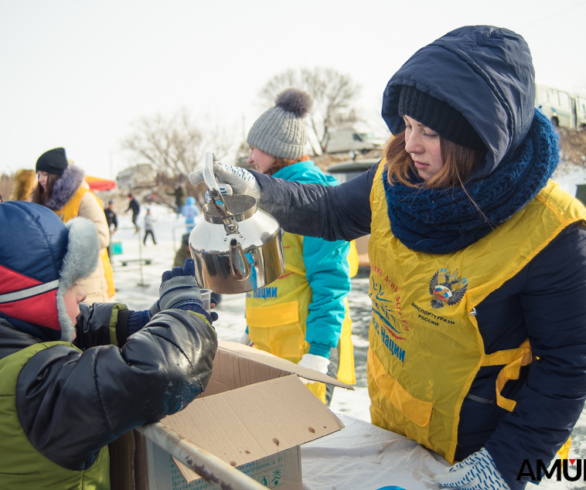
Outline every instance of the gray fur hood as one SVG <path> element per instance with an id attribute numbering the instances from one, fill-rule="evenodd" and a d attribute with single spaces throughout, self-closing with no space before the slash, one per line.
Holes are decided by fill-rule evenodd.
<path id="1" fill-rule="evenodd" d="M 69 164 L 60 178 L 56 180 L 53 190 L 51 198 L 47 201 L 46 205 L 49 209 L 54 210 L 62 209 L 65 204 L 70 200 L 82 184 L 84 182 L 85 174 L 83 170 L 78 167 Z"/>

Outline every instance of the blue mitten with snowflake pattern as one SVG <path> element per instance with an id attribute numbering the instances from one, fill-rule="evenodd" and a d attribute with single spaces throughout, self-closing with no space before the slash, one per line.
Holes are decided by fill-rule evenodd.
<path id="1" fill-rule="evenodd" d="M 472 454 L 466 459 L 450 468 L 444 473 L 436 476 L 436 480 L 440 486 L 468 490 L 511 490 L 496 467 L 492 458 L 486 449 L 482 448 L 481 450 Z"/>

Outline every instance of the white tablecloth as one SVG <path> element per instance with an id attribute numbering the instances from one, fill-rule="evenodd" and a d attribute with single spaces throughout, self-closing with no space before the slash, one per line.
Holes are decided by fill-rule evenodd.
<path id="1" fill-rule="evenodd" d="M 335 412 L 345 425 L 344 429 L 301 446 L 303 481 L 303 490 L 377 490 L 386 486 L 395 486 L 410 490 L 438 490 L 442 489 L 435 482 L 435 475 L 444 472 L 449 465 L 443 458 L 401 435 L 380 428 L 362 420 Z M 555 490 L 584 488 L 578 482 L 576 486 L 563 482 L 548 481 L 544 479 L 538 487 L 528 483 L 526 489 Z"/>
<path id="2" fill-rule="evenodd" d="M 303 490 L 377 490 L 383 487 L 393 485 L 409 490 L 440 490 L 433 477 L 438 473 L 444 472 L 449 463 L 416 443 L 403 436 L 382 429 L 364 421 L 336 413 L 346 427 L 340 431 L 301 446 L 303 481 Z"/>

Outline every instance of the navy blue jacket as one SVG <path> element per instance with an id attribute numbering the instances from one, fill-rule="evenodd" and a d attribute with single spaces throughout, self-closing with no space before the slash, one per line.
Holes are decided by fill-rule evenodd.
<path id="1" fill-rule="evenodd" d="M 542 359 L 523 369 L 519 382 L 508 382 L 502 395 L 518 400 L 515 412 L 511 414 L 497 406 L 495 400 L 495 382 L 500 366 L 481 369 L 469 392 L 484 399 L 485 404 L 466 398 L 462 411 L 456 457 L 460 460 L 485 446 L 512 488 L 517 488 L 511 482 L 517 475 L 523 459 L 551 461 L 557 450 L 569 436 L 583 408 L 586 390 L 586 227 L 580 223 L 566 229 L 514 277 L 486 298 L 477 308 L 477 320 L 487 353 L 518 347 L 526 337 L 530 339 L 533 353 Z M 254 173 L 260 185 L 264 201 L 280 204 L 264 208 L 274 214 L 286 231 L 311 236 L 320 236 L 330 240 L 351 240 L 370 233 L 371 217 L 369 196 L 377 164 L 371 170 L 348 182 L 333 188 L 292 183 Z"/>
<path id="2" fill-rule="evenodd" d="M 506 384 L 503 396 L 517 400 L 515 412 L 509 413 L 497 406 L 495 399 L 495 381 L 500 367 L 481 368 L 470 390 L 475 400 L 467 398 L 462 408 L 456 457 L 459 461 L 484 446 L 489 451 L 502 475 L 513 490 L 524 488 L 526 482 L 515 481 L 523 460 L 549 462 L 568 437 L 583 408 L 586 391 L 586 229 L 582 222 L 565 229 L 521 271 L 486 298 L 477 308 L 477 320 L 487 353 L 518 347 L 528 337 L 532 350 L 539 360 L 523 369 L 520 380 Z M 404 123 L 398 112 L 398 85 L 412 85 L 449 104 L 462 113 L 481 137 L 488 150 L 484 164 L 473 174 L 476 179 L 489 174 L 521 144 L 534 118 L 534 74 L 528 47 L 521 37 L 508 30 L 485 26 L 461 28 L 423 48 L 394 75 L 385 90 L 382 114 L 392 132 L 396 134 L 404 130 Z M 282 181 L 254 172 L 261 189 L 261 207 L 276 217 L 286 231 L 333 240 L 351 240 L 370 233 L 371 214 L 369 196 L 377 166 L 346 184 L 331 188 Z"/>

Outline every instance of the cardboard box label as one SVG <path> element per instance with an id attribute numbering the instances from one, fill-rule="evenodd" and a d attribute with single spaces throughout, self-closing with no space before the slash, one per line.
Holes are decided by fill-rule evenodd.
<path id="1" fill-rule="evenodd" d="M 299 447 L 295 447 L 240 466 L 237 468 L 269 489 L 298 490 L 302 488 L 302 480 Z M 146 444 L 148 459 L 148 490 L 211 490 L 220 489 L 220 485 L 213 485 L 200 478 L 187 484 L 184 477 L 170 455 L 160 447 L 148 440 Z"/>

